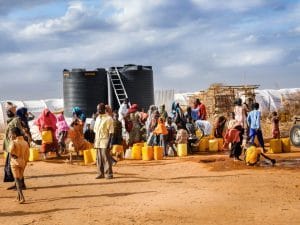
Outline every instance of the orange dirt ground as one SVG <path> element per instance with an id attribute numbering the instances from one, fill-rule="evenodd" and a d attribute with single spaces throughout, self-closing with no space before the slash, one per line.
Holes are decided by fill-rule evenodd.
<path id="1" fill-rule="evenodd" d="M 20 205 L 15 201 L 17 192 L 6 189 L 11 183 L 0 183 L 0 225 L 7 225 L 14 224 L 49 225 L 68 224 L 72 225 L 113 224 L 160 224 L 194 224 L 251 225 L 255 224 L 274 225 L 296 225 L 300 223 L 300 148 L 294 148 L 292 153 L 270 155 L 278 160 L 278 164 L 274 168 L 263 161 L 259 167 L 248 167 L 242 162 L 234 162 L 224 153 L 209 155 L 197 155 L 181 158 L 169 158 L 165 160 L 148 162 L 128 160 L 121 161 L 113 168 L 115 177 L 111 180 L 95 180 L 96 170 L 95 166 L 82 166 L 78 161 L 71 165 L 62 160 L 50 159 L 46 161 L 30 162 L 25 172 L 26 183 L 28 188 L 24 193 L 26 200 L 26 204 Z M 3 171 L 4 161 L 1 155 L 0 168 Z M 0 180 L 4 179 L 1 171 Z"/>

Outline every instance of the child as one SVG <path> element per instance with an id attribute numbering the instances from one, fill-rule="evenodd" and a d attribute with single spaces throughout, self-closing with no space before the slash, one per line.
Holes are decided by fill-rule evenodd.
<path id="1" fill-rule="evenodd" d="M 188 132 L 184 129 L 183 128 L 182 124 L 180 123 L 178 123 L 177 128 L 178 126 L 178 131 L 176 137 L 176 141 L 174 141 L 178 144 L 188 144 Z"/>
<path id="2" fill-rule="evenodd" d="M 66 143 L 65 143 L 68 133 L 69 127 L 65 119 L 63 114 L 61 114 L 57 116 L 57 120 L 56 127 L 57 125 L 56 135 L 58 140 L 58 144 L 60 149 L 60 153 L 64 153 L 66 149 Z"/>
<path id="3" fill-rule="evenodd" d="M 272 114 L 272 137 L 277 139 L 280 138 L 279 122 L 279 118 L 277 113 L 275 110 Z"/>
<path id="4" fill-rule="evenodd" d="M 259 161 L 260 160 L 260 156 L 262 156 L 267 159 L 270 160 L 273 166 L 275 165 L 276 161 L 275 159 L 272 159 L 267 156 L 263 153 L 261 149 L 256 148 L 256 146 L 255 145 L 251 145 L 245 152 L 245 161 L 248 166 L 252 166 L 256 165 Z"/>
<path id="5" fill-rule="evenodd" d="M 195 144 L 198 140 L 197 136 L 196 135 L 196 129 L 194 124 L 193 121 L 192 117 L 187 117 L 186 128 L 187 131 L 189 136 L 188 139 L 188 153 L 191 154 L 193 153 L 192 148 L 192 144 Z"/>
<path id="6" fill-rule="evenodd" d="M 172 119 L 173 118 L 169 117 L 167 119 L 167 126 L 166 126 L 168 133 L 166 137 L 165 149 L 165 153 L 167 153 L 169 147 L 170 148 L 173 150 L 175 157 L 177 153 L 174 146 L 175 142 L 176 134 L 176 130 L 174 126 L 172 124 Z M 165 154 L 167 155 L 169 154 Z"/>
<path id="7" fill-rule="evenodd" d="M 114 132 L 112 138 L 112 145 L 123 145 L 122 128 L 122 122 L 119 121 L 119 114 L 116 112 L 114 112 L 113 115 L 113 122 Z M 118 152 L 116 154 L 117 159 L 121 159 L 121 154 L 122 153 Z"/>
<path id="8" fill-rule="evenodd" d="M 21 130 L 17 127 L 13 127 L 11 131 L 11 140 L 12 140 L 9 147 L 9 151 L 11 155 L 10 163 L 11 165 L 12 172 L 14 176 L 16 184 L 18 194 L 17 198 L 20 204 L 24 203 L 25 199 L 22 190 L 22 180 L 24 176 L 24 171 L 28 161 L 29 155 L 29 146 L 27 142 L 23 138 Z"/>
<path id="9" fill-rule="evenodd" d="M 166 140 L 166 136 L 168 133 L 167 129 L 165 125 L 164 119 L 161 116 L 158 120 L 158 123 L 156 127 L 153 132 L 154 135 L 156 135 L 156 141 L 157 145 L 162 146 L 164 149 L 164 155 L 167 156 L 165 140 Z"/>

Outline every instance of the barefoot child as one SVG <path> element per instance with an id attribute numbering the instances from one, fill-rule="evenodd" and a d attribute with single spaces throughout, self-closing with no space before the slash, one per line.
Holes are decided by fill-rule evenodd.
<path id="1" fill-rule="evenodd" d="M 12 140 L 10 144 L 9 149 L 11 156 L 11 162 L 10 160 L 11 167 L 15 180 L 18 194 L 17 198 L 20 204 L 24 203 L 25 199 L 22 192 L 22 180 L 24 175 L 24 171 L 29 157 L 29 146 L 27 142 L 24 139 L 21 133 L 21 130 L 17 127 L 16 127 L 11 130 L 11 140 Z"/>

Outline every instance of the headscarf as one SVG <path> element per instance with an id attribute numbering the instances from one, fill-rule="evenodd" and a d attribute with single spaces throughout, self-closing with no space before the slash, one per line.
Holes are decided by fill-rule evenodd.
<path id="1" fill-rule="evenodd" d="M 50 128 L 55 131 L 57 129 L 56 124 L 57 119 L 56 118 L 54 114 L 48 109 L 47 108 L 43 110 L 43 111 L 35 122 L 35 126 L 36 124 L 39 128 L 39 130 L 41 130 L 45 129 Z"/>
<path id="2" fill-rule="evenodd" d="M 72 110 L 72 114 L 76 116 L 78 118 L 83 122 L 85 122 L 86 118 L 85 114 L 83 112 L 80 108 L 76 106 L 77 107 L 73 107 Z"/>
<path id="3" fill-rule="evenodd" d="M 57 122 L 56 124 L 58 129 L 57 132 L 59 133 L 63 131 L 68 131 L 69 129 L 69 127 L 65 119 L 63 114 L 59 114 L 57 117 Z"/>
<path id="4" fill-rule="evenodd" d="M 138 105 L 136 104 L 132 104 L 128 111 L 128 113 L 135 113 L 138 109 Z"/>
<path id="5" fill-rule="evenodd" d="M 7 116 L 9 117 L 7 118 L 11 118 L 15 117 L 16 111 L 17 106 L 15 105 L 11 102 L 6 102 L 5 107 Z"/>
<path id="6" fill-rule="evenodd" d="M 27 113 L 28 109 L 24 107 L 20 108 L 16 111 L 16 114 L 24 124 L 28 125 Z"/>

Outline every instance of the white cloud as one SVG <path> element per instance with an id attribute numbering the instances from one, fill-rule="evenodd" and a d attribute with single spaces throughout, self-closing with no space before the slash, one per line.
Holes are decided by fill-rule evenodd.
<path id="1" fill-rule="evenodd" d="M 188 77 L 195 75 L 194 67 L 191 65 L 187 63 L 180 63 L 176 64 L 172 63 L 174 64 L 169 64 L 169 65 L 162 68 L 162 75 L 171 78 L 180 79 L 184 79 Z"/>
<path id="2" fill-rule="evenodd" d="M 87 10 L 81 2 L 76 1 L 71 3 L 70 2 L 69 7 L 64 16 L 60 18 L 50 19 L 43 22 L 32 24 L 26 27 L 22 30 L 20 32 L 20 36 L 22 36 L 26 38 L 35 38 L 36 36 L 47 35 L 58 32 L 64 32 L 69 31 L 75 28 L 80 24 L 86 15 L 87 14 Z"/>
<path id="3" fill-rule="evenodd" d="M 223 55 L 219 55 L 217 54 L 213 55 L 213 58 L 217 66 L 226 67 L 235 67 L 256 66 L 262 65 L 279 62 L 284 56 L 283 50 L 278 49 L 262 50 L 258 50 L 236 51 L 228 53 L 223 53 Z"/>
<path id="4" fill-rule="evenodd" d="M 264 0 L 253 0 L 249 1 L 233 0 L 222 1 L 216 0 L 192 0 L 192 2 L 200 8 L 204 10 L 230 10 L 238 12 L 243 12 L 256 7 L 262 6 L 266 3 L 265 2 Z"/>

